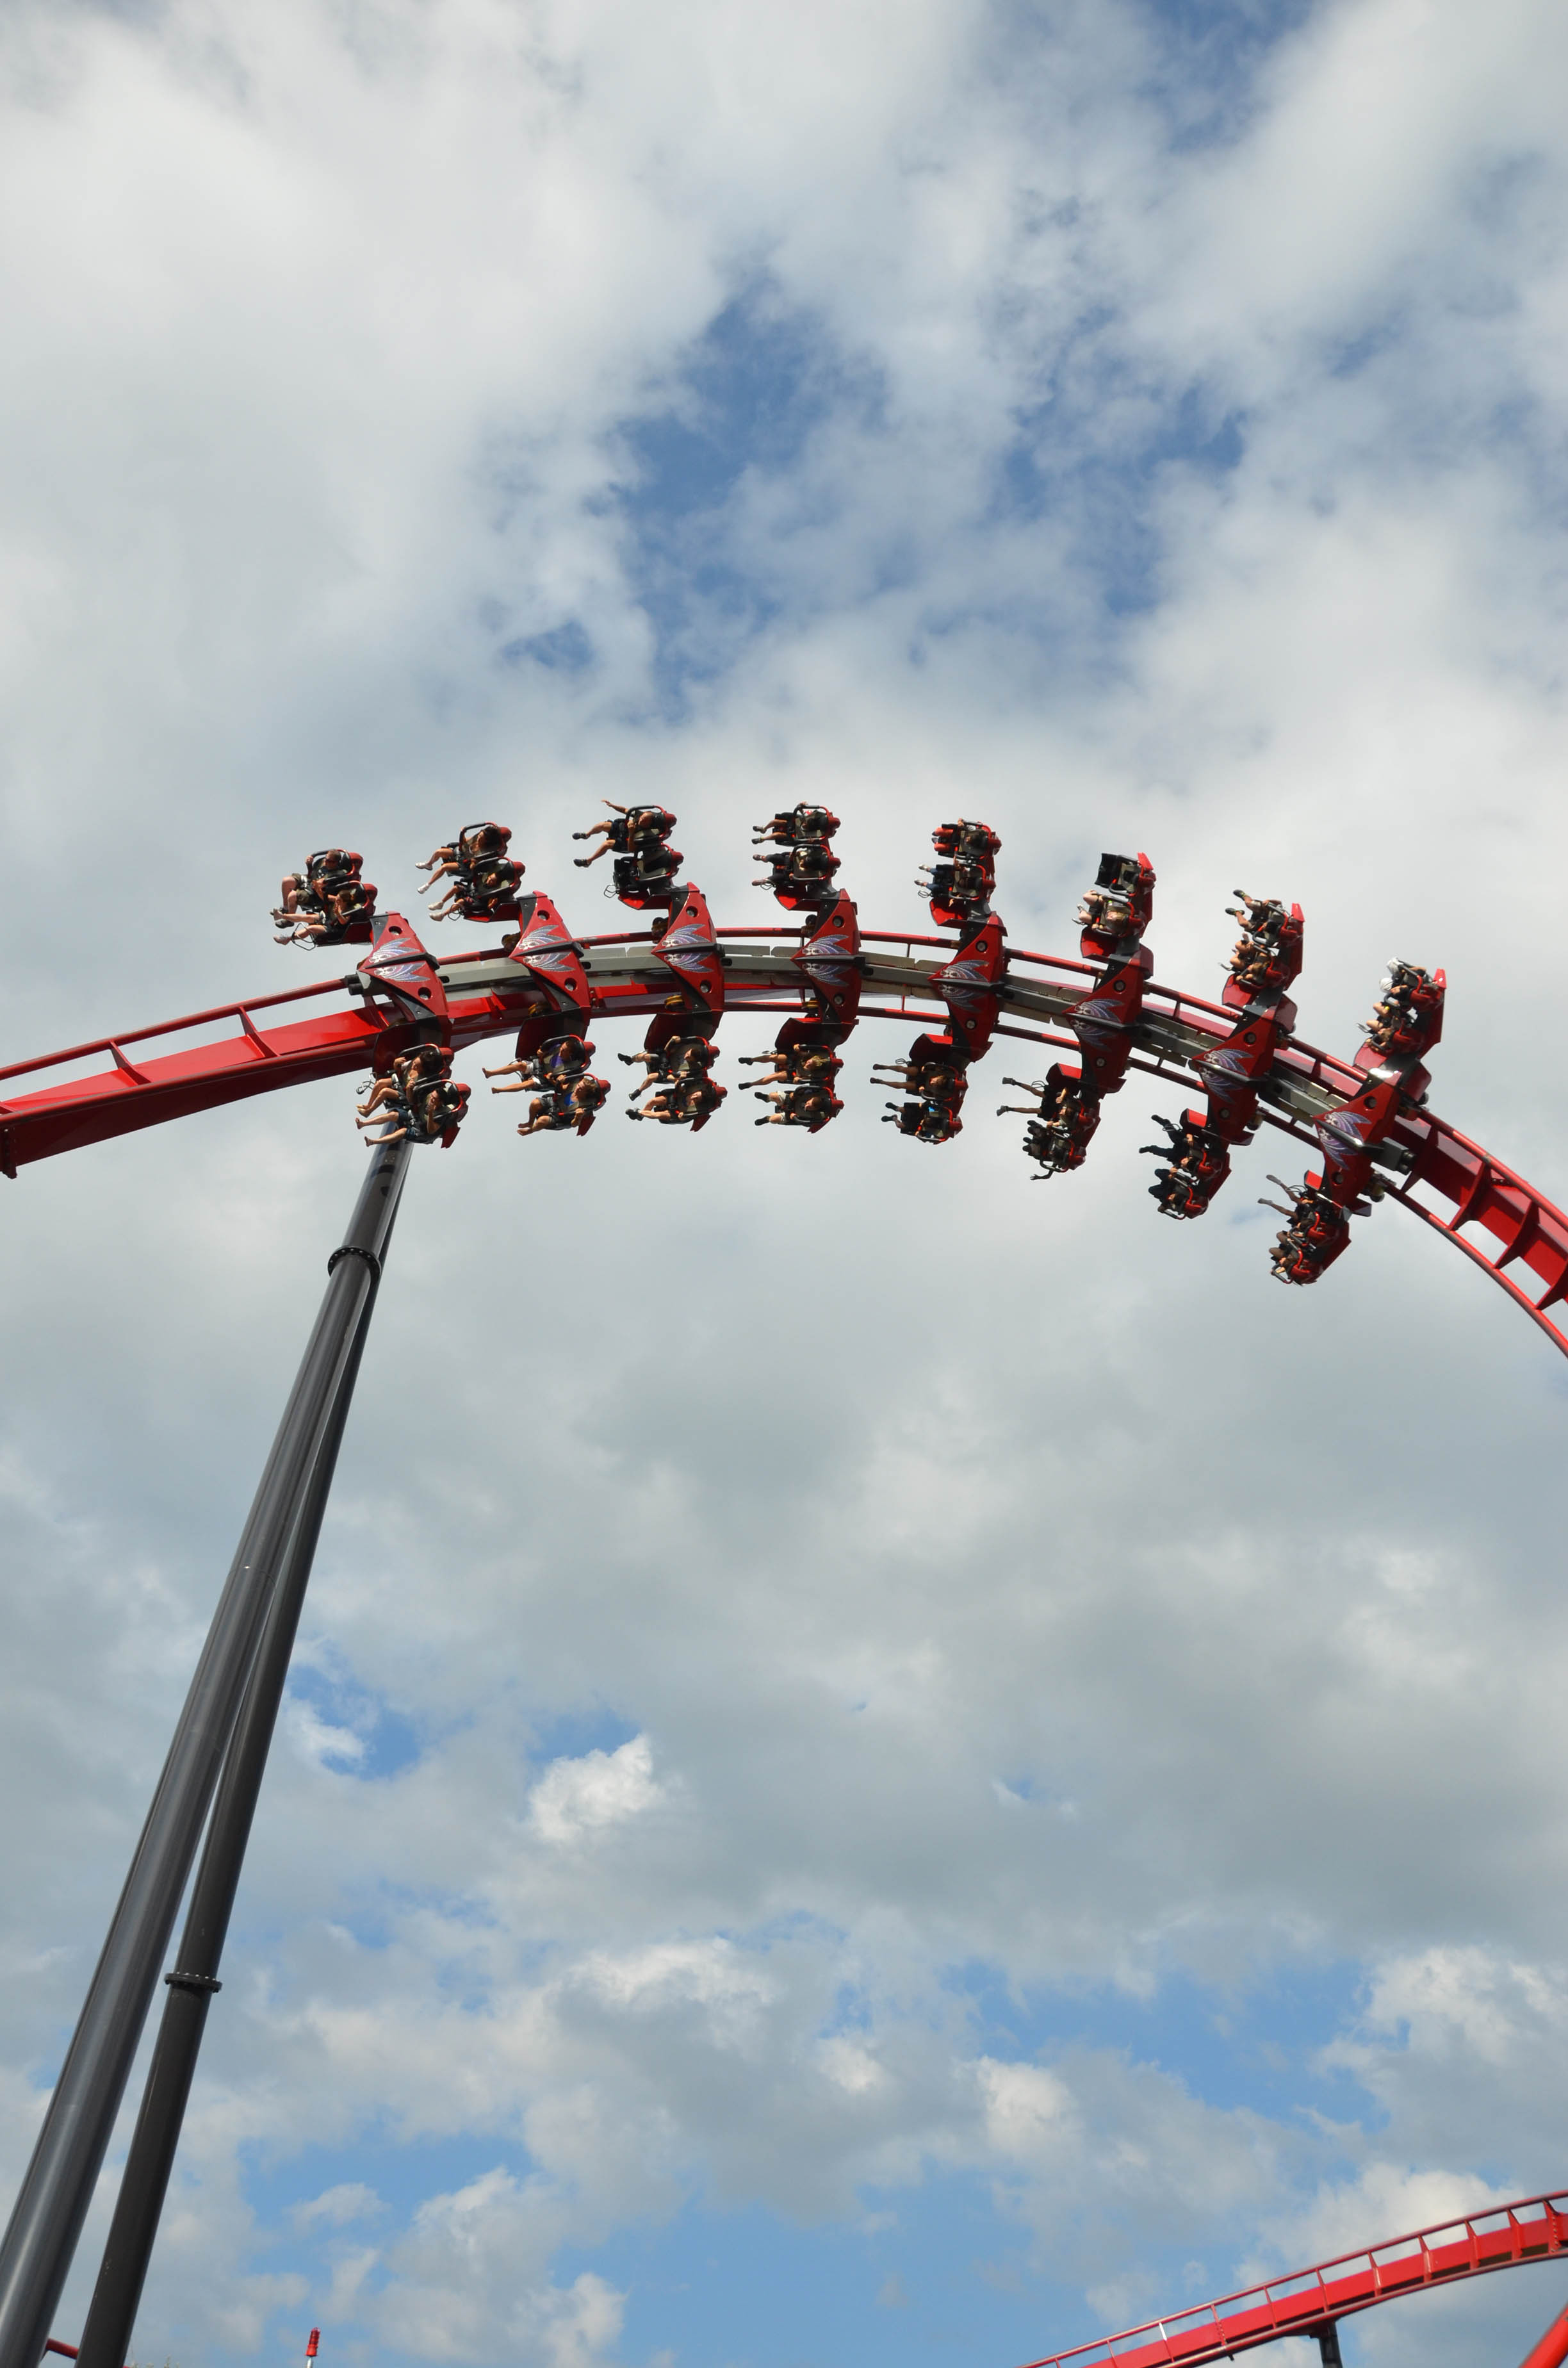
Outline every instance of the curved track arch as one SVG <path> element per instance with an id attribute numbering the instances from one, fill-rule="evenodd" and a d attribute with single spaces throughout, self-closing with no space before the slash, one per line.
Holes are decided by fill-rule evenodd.
<path id="1" fill-rule="evenodd" d="M 298 988 L 224 1004 L 158 1026 L 135 1028 L 0 1069 L 0 1173 L 14 1178 L 24 1165 L 157 1123 L 306 1081 L 353 1073 L 413 1039 L 407 1006 L 377 977 L 393 962 L 371 958 L 352 973 Z M 1568 1301 L 1568 1215 L 1498 1158 L 1426 1108 L 1402 1113 L 1373 1156 L 1387 1199 L 1408 1210 L 1478 1263 L 1567 1356 L 1568 1334 L 1551 1312 Z M 541 992 L 505 952 L 486 949 L 424 960 L 449 998 L 452 1045 L 460 1049 L 511 1032 L 540 1005 Z M 932 981 L 959 951 L 958 936 L 868 930 L 860 932 L 861 1017 L 929 1023 L 945 1009 Z M 1199 1064 L 1234 1027 L 1235 1013 L 1201 996 L 1150 982 L 1132 1036 L 1130 1066 L 1202 1092 Z M 1367 1084 L 1353 1064 L 1291 1036 L 1258 1083 L 1263 1121 L 1317 1151 L 1316 1123 Z M 1009 949 L 996 1035 L 1077 1051 L 1064 1019 L 1097 971 L 1079 959 Z M 768 926 L 718 928 L 727 1009 L 786 1017 L 803 1008 L 800 953 L 808 931 Z M 651 930 L 579 939 L 596 1020 L 657 1011 L 670 986 Z"/>
<path id="2" fill-rule="evenodd" d="M 1568 2250 L 1568 2194 L 1556 2192 L 1510 2203 L 1485 2213 L 1425 2227 L 1402 2237 L 1034 2362 L 1029 2368 L 1197 2368 L 1286 2338 L 1321 2335 L 1341 2318 L 1411 2294 L 1532 2262 L 1556 2259 Z M 1550 2359 L 1560 2362 L 1568 2349 L 1567 2333 L 1562 2350 L 1551 2349 Z M 1541 2358 L 1544 2346 L 1538 2346 L 1530 2361 Z"/>

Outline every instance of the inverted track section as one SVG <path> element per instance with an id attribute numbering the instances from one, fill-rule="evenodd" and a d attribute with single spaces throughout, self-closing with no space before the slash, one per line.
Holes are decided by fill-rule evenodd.
<path id="1" fill-rule="evenodd" d="M 1424 2228 L 1358 2253 L 1340 2256 L 1306 2270 L 1033 2362 L 1030 2368 L 1196 2368 L 1290 2336 L 1312 2336 L 1347 2316 L 1419 2291 L 1561 2255 L 1568 2245 L 1568 2194 L 1551 2193 L 1515 2202 L 1491 2212 Z"/>
<path id="2" fill-rule="evenodd" d="M 376 985 L 372 962 L 357 972 L 304 987 L 219 1006 L 165 1024 L 131 1030 L 0 1069 L 0 1173 L 14 1178 L 25 1165 L 149 1126 L 311 1080 L 354 1074 L 414 1040 L 405 1003 Z M 1405 1111 L 1371 1155 L 1390 1199 L 1411 1211 L 1484 1269 L 1566 1355 L 1568 1336 L 1550 1312 L 1568 1301 L 1568 1217 L 1508 1167 L 1426 1109 Z M 484 949 L 435 963 L 450 1005 L 451 1042 L 457 1050 L 513 1032 L 549 998 L 506 954 Z M 924 1021 L 942 1017 L 946 1008 L 931 979 L 956 953 L 958 937 L 862 931 L 860 1017 Z M 1197 996 L 1149 984 L 1133 1035 L 1132 1066 L 1204 1090 L 1198 1064 L 1233 1027 L 1236 1014 Z M 1013 950 L 999 991 L 1003 1036 L 1076 1050 L 1064 1019 L 1097 973 L 1084 961 Z M 1367 1083 L 1354 1065 L 1291 1036 L 1258 1084 L 1265 1121 L 1315 1151 L 1314 1123 Z M 785 1016 L 801 1009 L 801 936 L 773 928 L 720 928 L 727 1008 Z M 595 1021 L 649 1015 L 665 1005 L 671 981 L 649 931 L 581 939 Z"/>

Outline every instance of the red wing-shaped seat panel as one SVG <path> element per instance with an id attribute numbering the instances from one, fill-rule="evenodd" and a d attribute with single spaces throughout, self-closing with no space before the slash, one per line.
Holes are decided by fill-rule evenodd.
<path id="1" fill-rule="evenodd" d="M 997 990 L 1006 970 L 1005 931 L 1000 918 L 992 913 L 964 939 L 953 958 L 932 973 L 931 984 L 946 1003 L 949 1013 L 949 1034 L 955 1046 L 960 1048 L 966 1060 L 980 1058 L 988 1047 L 1001 1010 Z"/>
<path id="2" fill-rule="evenodd" d="M 1387 1135 L 1398 1112 L 1401 1087 L 1392 1081 L 1378 1084 L 1326 1114 L 1316 1125 L 1324 1160 L 1324 1179 L 1327 1189 L 1342 1205 L 1347 1205 L 1364 1191 L 1373 1171 L 1369 1150 Z"/>
<path id="3" fill-rule="evenodd" d="M 1269 1013 L 1241 1021 L 1226 1039 L 1199 1062 L 1209 1099 L 1209 1122 L 1231 1143 L 1244 1142 L 1256 1126 L 1259 1111 L 1256 1081 L 1269 1072 L 1280 1033 L 1276 1014 Z"/>
<path id="4" fill-rule="evenodd" d="M 840 893 L 832 909 L 817 920 L 806 939 L 792 957 L 812 985 L 824 1021 L 846 1030 L 855 1024 L 860 998 L 861 980 L 858 965 L 860 944 L 856 905 L 846 893 Z"/>
<path id="5" fill-rule="evenodd" d="M 1153 958 L 1141 947 L 1131 955 L 1110 969 L 1066 1016 L 1083 1048 L 1085 1089 L 1096 1098 L 1118 1089 L 1122 1082 L 1132 1048 L 1131 1030 L 1141 1014 L 1143 985 Z"/>
<path id="6" fill-rule="evenodd" d="M 541 892 L 532 896 L 531 910 L 508 957 L 544 987 L 559 1008 L 588 1011 L 593 995 L 577 944 L 551 899 Z"/>
<path id="7" fill-rule="evenodd" d="M 692 884 L 653 949 L 658 960 L 676 976 L 697 1008 L 708 1011 L 722 1010 L 724 1000 L 723 964 L 707 903 L 699 889 Z"/>
<path id="8" fill-rule="evenodd" d="M 379 916 L 370 952 L 358 966 L 360 977 L 393 994 L 409 1010 L 410 1016 L 427 1017 L 439 1024 L 444 1039 L 450 1030 L 448 998 L 436 964 L 406 920 L 398 914 Z"/>

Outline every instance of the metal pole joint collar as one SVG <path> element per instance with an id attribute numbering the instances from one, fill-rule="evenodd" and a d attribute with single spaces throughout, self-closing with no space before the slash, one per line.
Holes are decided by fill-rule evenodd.
<path id="1" fill-rule="evenodd" d="M 373 1279 L 379 1282 L 381 1275 L 381 1261 L 375 1252 L 367 1247 L 352 1245 L 344 1245 L 335 1250 L 327 1261 L 327 1271 L 330 1276 L 344 1258 L 353 1257 L 363 1258 L 369 1266 Z"/>

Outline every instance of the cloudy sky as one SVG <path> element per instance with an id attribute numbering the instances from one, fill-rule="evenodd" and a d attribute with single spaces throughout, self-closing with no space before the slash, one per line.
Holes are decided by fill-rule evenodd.
<path id="1" fill-rule="evenodd" d="M 1177 1096 L 1134 1076 L 1076 1178 L 1032 1187 L 989 1062 L 961 1144 L 931 1155 L 881 1129 L 869 1065 L 900 1041 L 869 1021 L 849 1053 L 845 1117 L 820 1138 L 754 1133 L 734 1103 L 707 1133 L 517 1143 L 502 1102 L 412 1175 L 137 2343 L 187 2368 L 296 2358 L 317 2323 L 326 2368 L 423 2361 L 539 2368 L 996 2368 L 1404 2227 L 1568 2180 L 1568 1857 L 1560 1464 L 1568 1366 L 1468 1265 L 1388 1208 L 1314 1292 L 1270 1282 L 1265 1140 L 1201 1226 L 1156 1223 L 1137 1148 Z M 10 0 L 0 18 L 0 506 L 5 1059 L 304 979 L 325 962 L 272 947 L 267 906 L 307 847 L 343 839 L 404 905 L 436 839 L 494 814 L 584 933 L 618 916 L 567 860 L 604 795 L 662 800 L 721 919 L 760 922 L 746 825 L 801 796 L 831 802 L 865 923 L 908 928 L 932 825 L 964 812 L 1001 831 L 998 902 L 1016 944 L 1070 952 L 1072 904 L 1102 847 L 1152 853 L 1156 975 L 1212 993 L 1236 883 L 1304 904 L 1303 1034 L 1347 1053 L 1392 953 L 1449 969 L 1434 1104 L 1561 1199 L 1568 1184 L 1562 984 L 1568 20 L 1542 0 Z M 0 1615 L 0 2201 L 19 2175 L 361 1163 L 347 1085 L 324 1085 L 38 1167 L 3 1189 L 5 1594 Z M 1508 2368 L 1568 2294 L 1550 2268 L 1350 2324 L 1346 2357 L 1379 2368 Z M 77 2330 L 124 2130 L 58 2328 Z"/>

